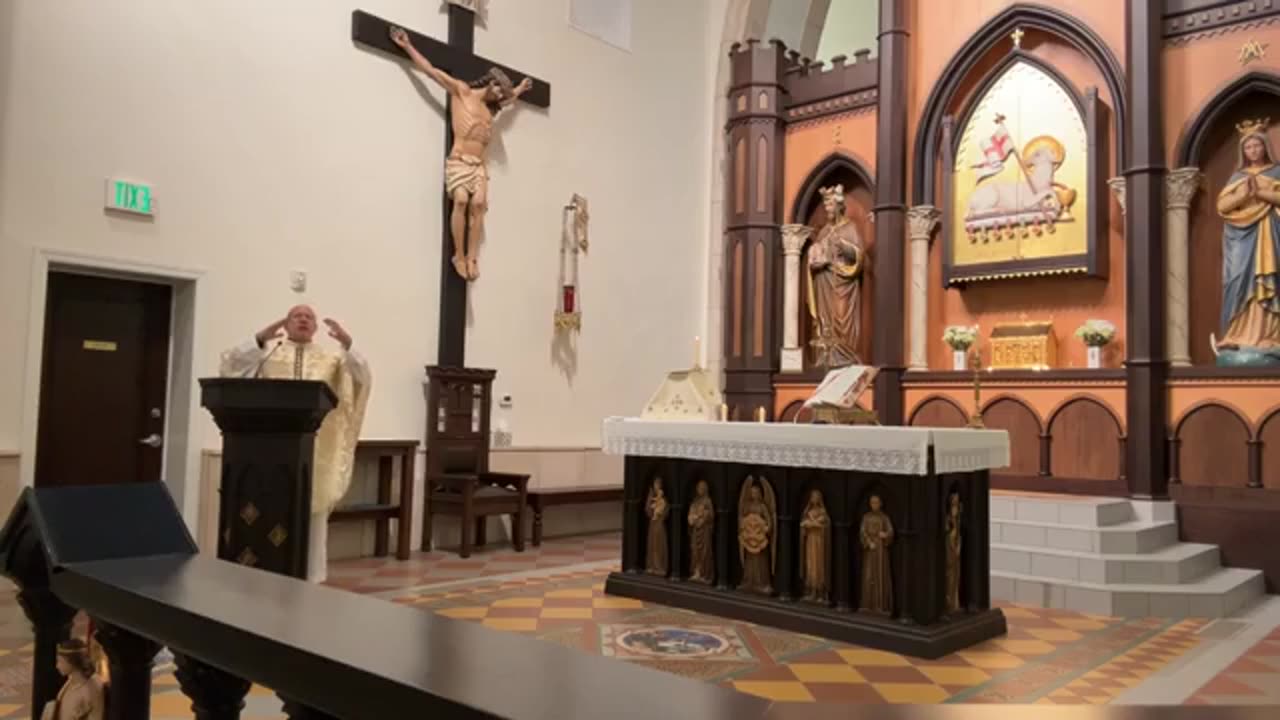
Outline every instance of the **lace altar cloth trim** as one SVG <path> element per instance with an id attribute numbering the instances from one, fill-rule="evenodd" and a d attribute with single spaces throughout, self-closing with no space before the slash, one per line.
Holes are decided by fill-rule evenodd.
<path id="1" fill-rule="evenodd" d="M 1001 430 L 986 430 L 751 423 L 731 423 L 688 421 L 652 421 L 627 418 L 609 418 L 604 421 L 602 447 L 607 454 L 672 458 L 749 464 L 919 475 L 927 474 L 929 453 L 932 447 L 936 474 L 1005 468 L 1010 464 L 1008 433 Z"/>

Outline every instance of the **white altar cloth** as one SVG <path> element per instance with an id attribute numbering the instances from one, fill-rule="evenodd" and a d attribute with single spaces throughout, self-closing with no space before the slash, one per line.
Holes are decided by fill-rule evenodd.
<path id="1" fill-rule="evenodd" d="M 740 422 L 664 421 L 612 417 L 603 422 L 603 449 L 608 454 L 673 458 L 750 464 L 917 475 L 927 475 L 929 453 L 932 448 L 935 474 L 1006 468 L 1010 463 L 1009 438 L 1005 430 L 990 430 Z"/>

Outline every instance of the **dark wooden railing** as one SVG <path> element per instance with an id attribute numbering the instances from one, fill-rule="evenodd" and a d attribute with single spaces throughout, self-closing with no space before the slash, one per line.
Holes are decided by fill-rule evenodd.
<path id="1" fill-rule="evenodd" d="M 34 716 L 55 695 L 62 680 L 53 674 L 53 647 L 68 636 L 75 608 L 91 616 L 111 667 L 110 719 L 149 718 L 153 659 L 163 645 L 174 652 L 180 689 L 191 699 L 198 719 L 238 718 L 252 682 L 277 691 L 290 718 L 348 718 L 352 720 L 416 717 L 467 718 L 764 718 L 769 701 L 622 662 L 609 662 L 568 648 L 197 554 L 180 517 L 162 486 L 137 484 L 25 491 L 0 536 L 0 556 L 5 574 L 16 581 L 38 639 L 32 702 Z"/>

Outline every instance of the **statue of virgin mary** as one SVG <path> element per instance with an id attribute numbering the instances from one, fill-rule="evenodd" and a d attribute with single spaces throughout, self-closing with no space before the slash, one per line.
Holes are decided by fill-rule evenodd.
<path id="1" fill-rule="evenodd" d="M 1240 134 L 1238 168 L 1218 195 L 1217 209 L 1224 221 L 1223 240 L 1223 300 L 1220 321 L 1223 338 L 1213 340 L 1218 365 L 1237 366 L 1280 365 L 1280 205 L 1280 172 L 1267 133 L 1267 120 L 1253 120 L 1236 125 Z"/>

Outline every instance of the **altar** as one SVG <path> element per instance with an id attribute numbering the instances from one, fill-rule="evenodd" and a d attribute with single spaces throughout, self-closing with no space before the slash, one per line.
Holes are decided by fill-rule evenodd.
<path id="1" fill-rule="evenodd" d="M 610 417 L 602 427 L 605 453 L 625 455 L 624 521 L 621 571 L 610 574 L 605 592 L 919 657 L 937 658 L 1006 632 L 1004 614 L 989 605 L 989 471 L 1009 465 L 1008 433 L 993 430 L 648 420 Z"/>

